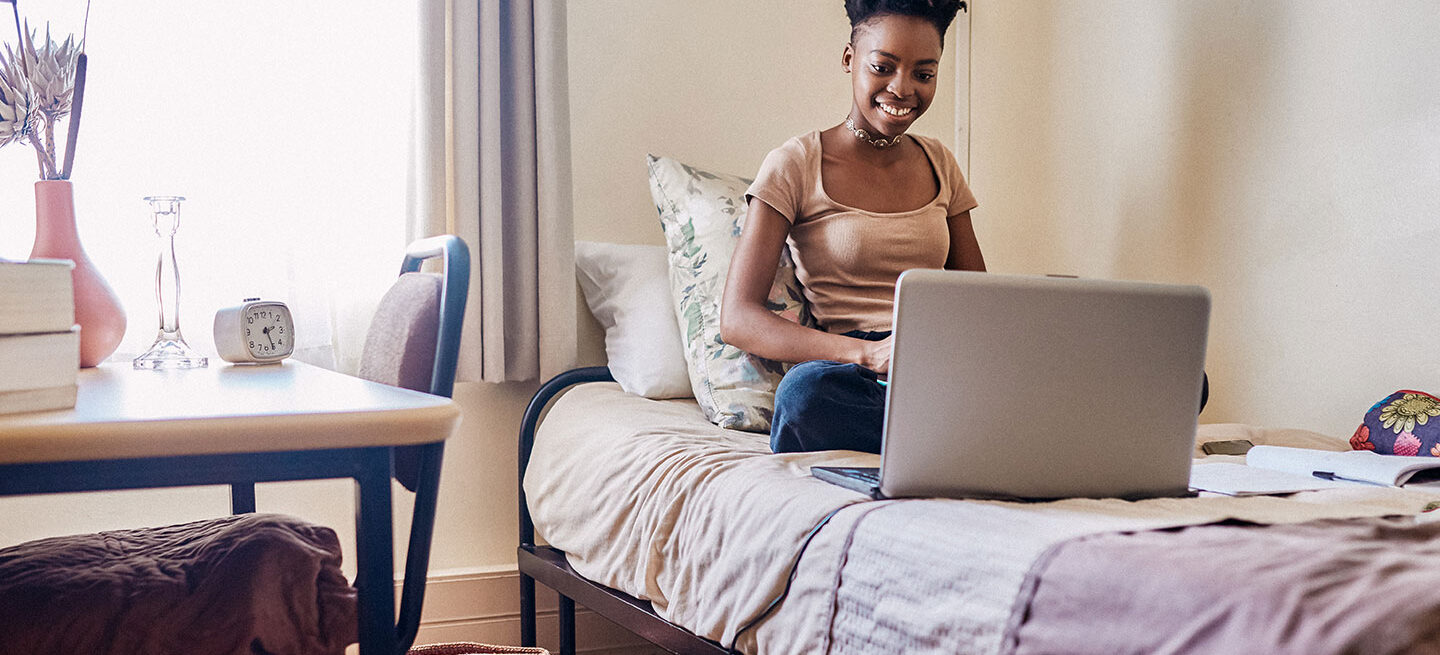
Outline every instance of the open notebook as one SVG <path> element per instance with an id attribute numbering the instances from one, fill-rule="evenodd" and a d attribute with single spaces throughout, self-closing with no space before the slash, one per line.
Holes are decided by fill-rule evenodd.
<path id="1" fill-rule="evenodd" d="M 1326 478 L 1393 486 L 1440 481 L 1440 458 L 1376 454 L 1372 451 L 1344 451 L 1338 452 L 1275 446 L 1256 446 L 1247 453 L 1247 466 Z"/>
<path id="2" fill-rule="evenodd" d="M 1380 455 L 1370 451 L 1344 451 L 1340 452 L 1276 446 L 1255 446 L 1248 451 L 1244 464 L 1225 462 L 1196 462 L 1192 468 L 1191 487 L 1198 490 L 1235 495 L 1278 494 L 1362 484 L 1382 486 L 1440 486 L 1440 458 Z"/>

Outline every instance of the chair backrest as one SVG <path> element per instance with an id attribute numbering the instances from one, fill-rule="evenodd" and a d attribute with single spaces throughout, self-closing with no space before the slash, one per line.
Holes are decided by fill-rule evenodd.
<path id="1" fill-rule="evenodd" d="M 398 278 L 379 303 L 369 329 L 362 353 L 359 378 L 448 397 L 452 394 L 469 279 L 469 252 L 462 240 L 452 234 L 418 240 L 409 246 Z M 418 272 L 423 260 L 441 256 L 444 268 L 440 274 Z"/>
<path id="2" fill-rule="evenodd" d="M 418 391 L 430 392 L 436 356 L 442 281 L 439 274 L 413 272 L 402 274 L 378 303 L 363 349 L 358 376 L 368 380 Z"/>

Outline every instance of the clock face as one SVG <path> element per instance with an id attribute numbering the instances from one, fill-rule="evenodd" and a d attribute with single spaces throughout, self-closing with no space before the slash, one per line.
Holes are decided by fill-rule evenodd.
<path id="1" fill-rule="evenodd" d="M 252 356 L 258 359 L 265 359 L 287 356 L 292 353 L 294 346 L 293 340 L 294 334 L 292 318 L 286 306 L 276 303 L 260 303 L 248 307 L 244 312 L 243 319 L 244 337 L 248 348 Z"/>

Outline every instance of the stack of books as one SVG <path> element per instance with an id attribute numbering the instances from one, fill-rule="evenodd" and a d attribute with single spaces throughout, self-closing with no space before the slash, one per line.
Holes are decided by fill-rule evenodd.
<path id="1" fill-rule="evenodd" d="M 0 261 L 0 414 L 61 409 L 75 407 L 79 364 L 79 328 L 74 325 L 73 263 L 68 260 L 32 260 L 28 262 Z"/>

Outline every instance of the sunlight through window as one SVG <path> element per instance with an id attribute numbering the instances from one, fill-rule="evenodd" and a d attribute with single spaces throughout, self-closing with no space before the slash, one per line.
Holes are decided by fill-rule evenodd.
<path id="1" fill-rule="evenodd" d="M 357 2 L 202 2 L 198 1 L 93 2 L 88 21 L 88 78 L 72 176 L 79 236 L 92 259 L 120 296 L 130 320 L 125 339 L 112 361 L 126 361 L 153 341 L 157 326 L 154 281 L 157 244 L 144 195 L 184 195 L 177 248 L 181 285 L 180 319 L 187 342 L 215 358 L 210 328 L 215 310 L 253 296 L 286 301 L 296 316 L 300 359 L 343 368 L 356 357 L 372 308 L 396 274 L 405 243 L 410 123 L 416 64 L 414 3 L 373 0 Z M 23 259 L 28 255 L 34 234 L 34 181 L 39 178 L 34 152 L 27 144 L 12 143 L 0 150 L 0 257 Z M 84 0 L 24 0 L 19 14 L 43 38 L 47 23 L 57 42 L 84 29 Z M 4 14 L 4 43 L 16 42 L 9 4 L 0 4 Z"/>

